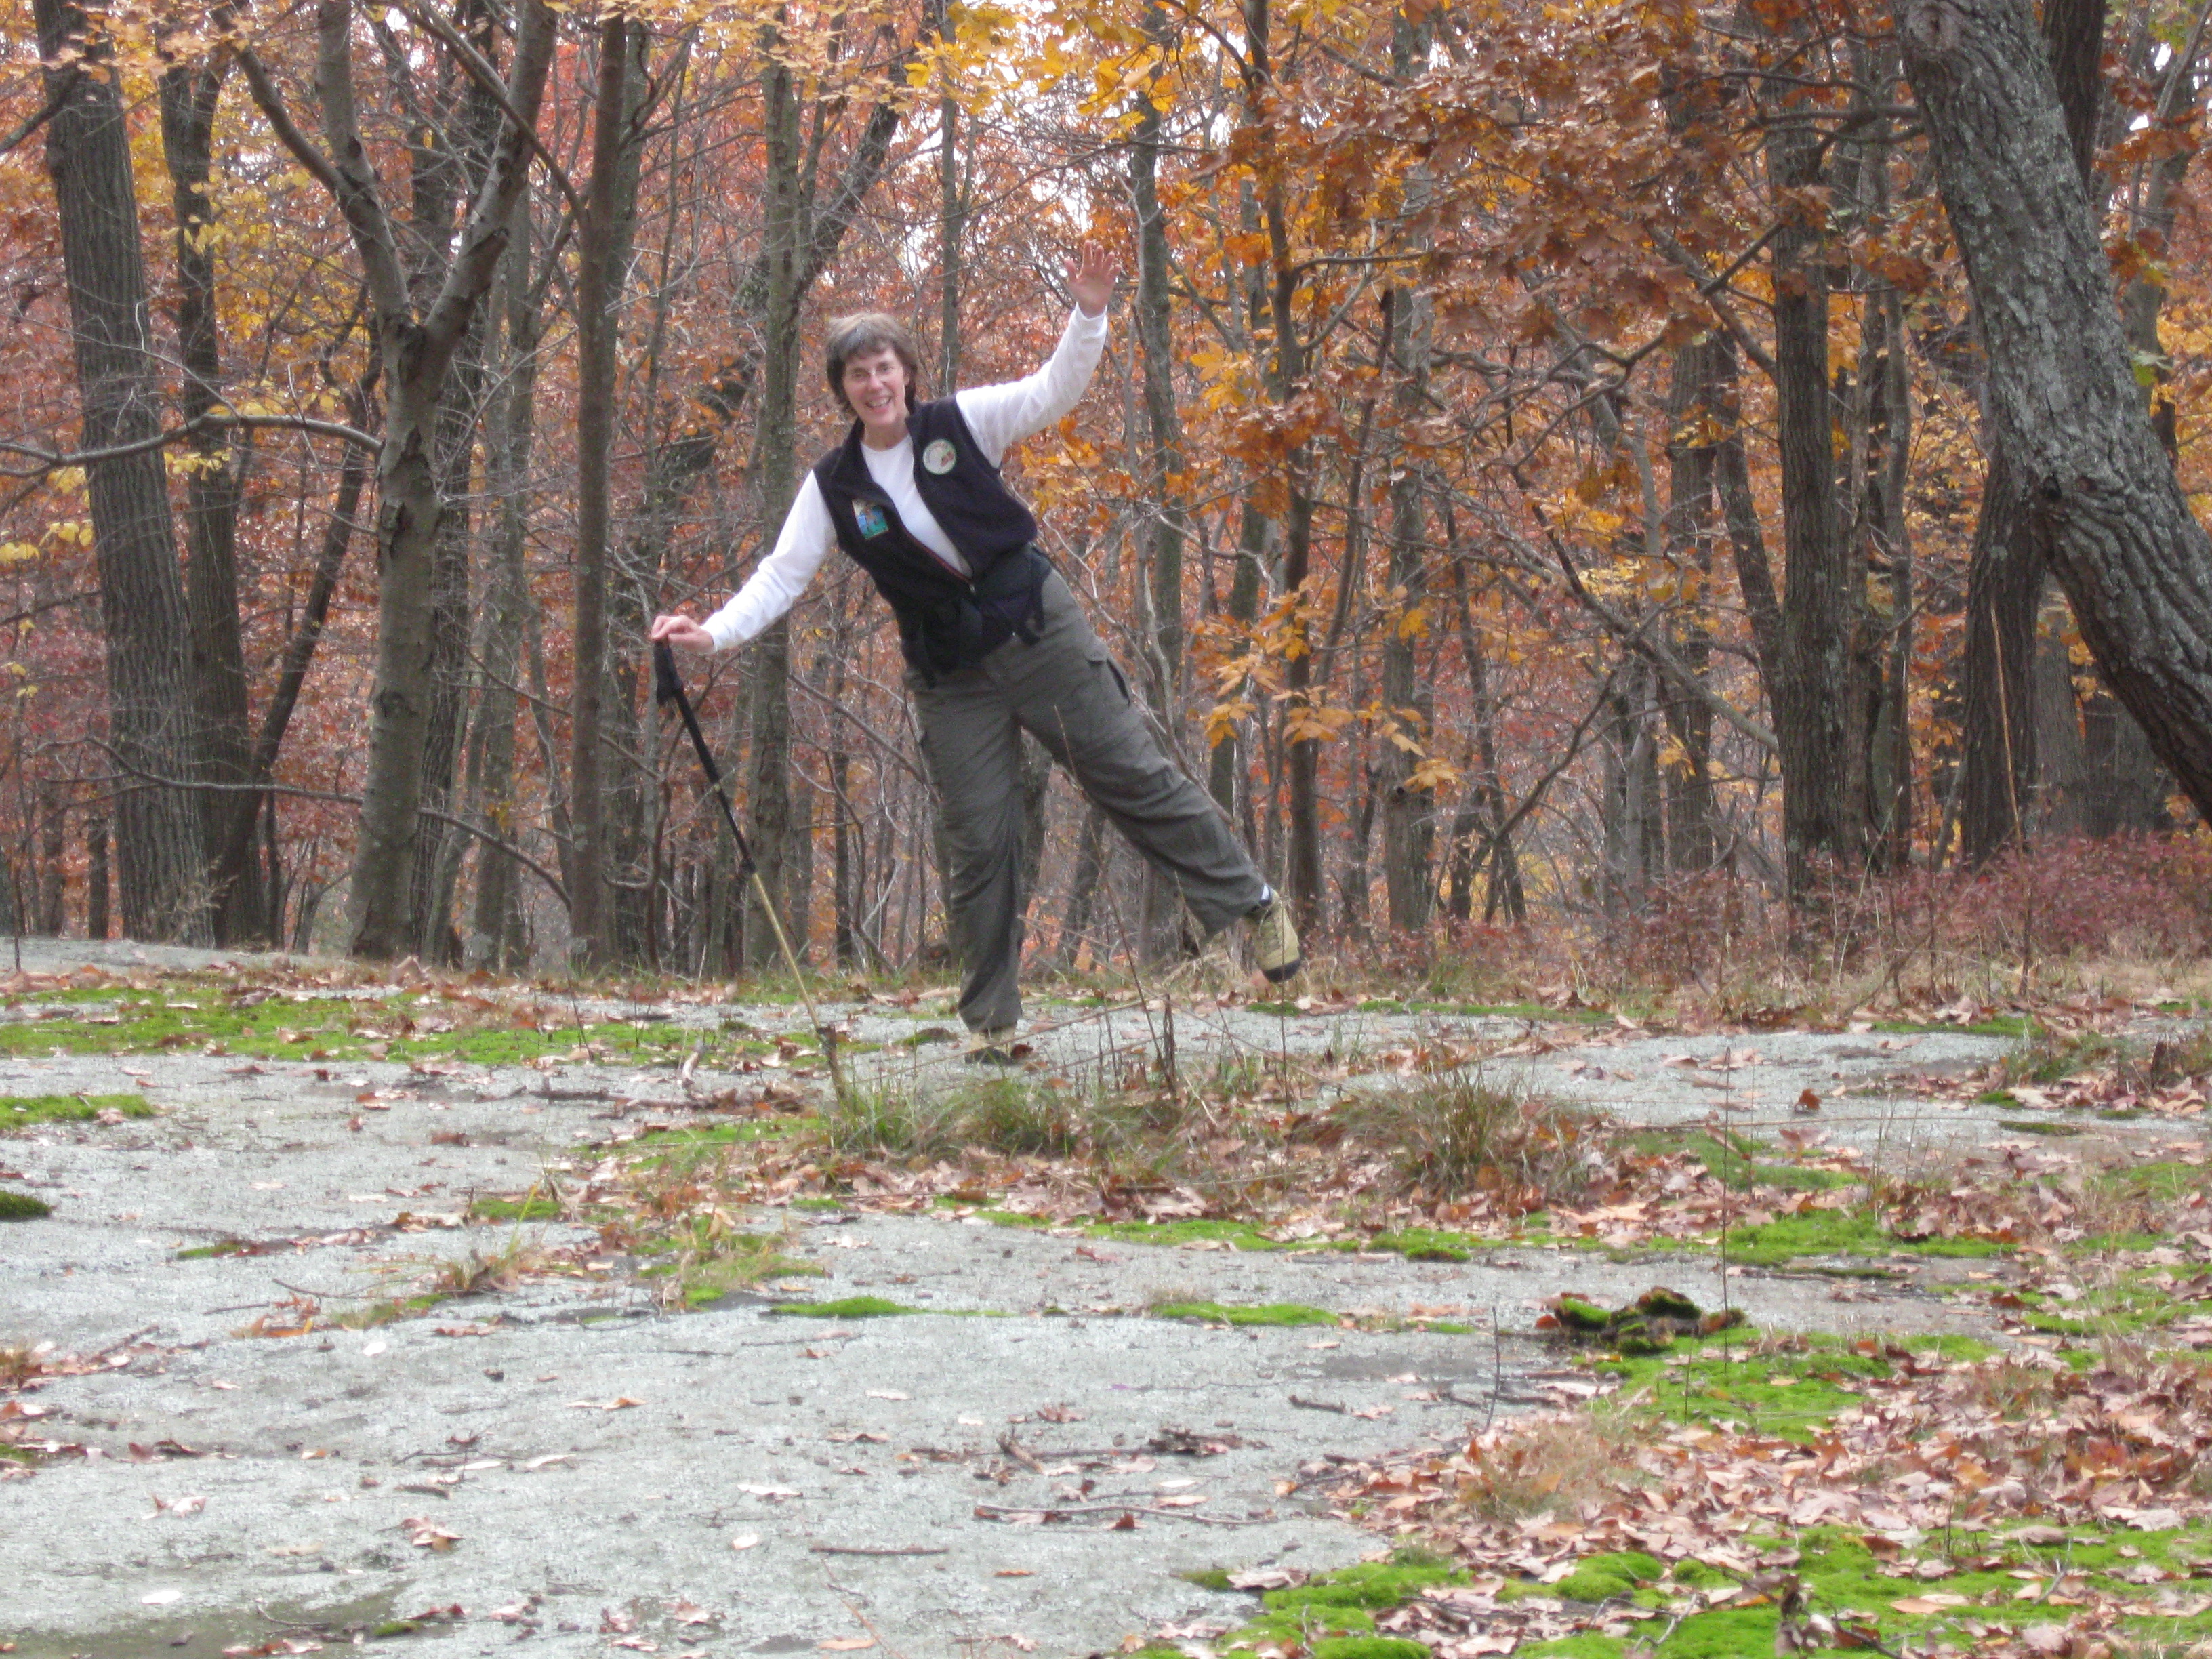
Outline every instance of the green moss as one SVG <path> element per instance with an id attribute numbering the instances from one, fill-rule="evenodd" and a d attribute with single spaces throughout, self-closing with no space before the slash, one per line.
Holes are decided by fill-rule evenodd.
<path id="1" fill-rule="evenodd" d="M 1561 1638 L 1521 1648 L 1517 1652 L 1529 1659 L 1621 1659 L 1625 1645 L 1620 1638 L 1592 1632 Z"/>
<path id="2" fill-rule="evenodd" d="M 1227 1592 L 1233 1589 L 1227 1569 L 1217 1567 L 1213 1568 L 1186 1571 L 1176 1574 L 1178 1577 L 1194 1585 L 1214 1591 Z"/>
<path id="3" fill-rule="evenodd" d="M 1622 1396 L 1672 1422 L 1702 1424 L 1732 1423 L 1775 1437 L 1804 1442 L 1815 1437 L 1837 1413 L 1859 1402 L 1867 1381 L 1888 1377 L 1893 1365 L 1885 1355 L 1860 1353 L 1841 1338 L 1812 1337 L 1801 1352 L 1763 1352 L 1748 1331 L 1739 1330 L 1705 1340 L 1690 1358 L 1627 1358 L 1605 1362 L 1597 1369 L 1622 1379 Z M 1907 1346 L 1950 1359 L 1979 1358 L 1992 1351 L 1971 1339 L 1946 1337 L 1915 1339 Z"/>
<path id="4" fill-rule="evenodd" d="M 112 1111 L 130 1119 L 147 1119 L 155 1115 L 154 1109 L 140 1094 L 125 1093 L 0 1097 L 0 1133 L 25 1129 L 46 1123 L 93 1121 L 102 1111 Z"/>
<path id="5" fill-rule="evenodd" d="M 2012 1246 L 1992 1239 L 1941 1238 L 1909 1242 L 1893 1237 L 1870 1212 L 1823 1209 L 1778 1218 L 1771 1222 L 1733 1229 L 1726 1236 L 1726 1256 L 1729 1261 L 1757 1266 L 1779 1266 L 1801 1258 L 1814 1256 L 1877 1256 L 1899 1253 L 1976 1259 L 2008 1254 Z"/>
<path id="6" fill-rule="evenodd" d="M 1326 1638 L 1313 1645 L 1314 1659 L 1429 1659 L 1432 1650 L 1423 1643 L 1408 1638 L 1362 1635 Z"/>
<path id="7" fill-rule="evenodd" d="M 775 1315 L 841 1319 L 854 1319 L 927 1313 L 931 1311 L 873 1297 L 854 1297 L 836 1300 L 783 1304 L 772 1307 L 769 1311 Z"/>
<path id="8" fill-rule="evenodd" d="M 52 1206 L 45 1201 L 26 1194 L 0 1189 L 0 1221 L 43 1218 L 52 1214 Z"/>
<path id="9" fill-rule="evenodd" d="M 515 1065 L 595 1042 L 611 1058 L 672 1060 L 697 1044 L 703 1033 L 670 1023 L 643 1025 L 627 1021 L 561 1024 L 544 1029 L 513 1024 L 507 1011 L 481 1011 L 441 999 L 427 1003 L 407 993 L 376 1001 L 330 996 L 268 998 L 240 1004 L 221 985 L 177 983 L 157 992 L 106 993 L 112 1012 L 87 1012 L 76 1017 L 0 1022 L 0 1054 L 137 1054 L 215 1044 L 226 1053 L 268 1058 L 361 1060 L 373 1043 L 386 1059 L 454 1058 L 489 1065 Z M 453 1023 L 449 1031 L 409 1030 L 410 1021 Z"/>
<path id="10" fill-rule="evenodd" d="M 1181 1220 L 1160 1223 L 1134 1222 L 1105 1222 L 1084 1224 L 1081 1230 L 1089 1236 L 1132 1243 L 1171 1247 L 1198 1241 L 1220 1241 L 1239 1250 L 1277 1251 L 1286 1246 L 1267 1237 L 1249 1222 L 1223 1220 Z"/>
<path id="11" fill-rule="evenodd" d="M 1589 1558 L 1580 1562 L 1573 1573 L 1549 1587 L 1551 1593 L 1569 1600 L 1594 1603 L 1630 1598 L 1639 1587 L 1662 1577 L 1665 1568 L 1654 1558 L 1638 1552 L 1624 1552 Z"/>
<path id="12" fill-rule="evenodd" d="M 178 1261 L 218 1259 L 235 1255 L 260 1254 L 262 1247 L 258 1247 L 252 1242 L 234 1237 L 225 1237 L 208 1244 L 179 1250 L 173 1259 Z"/>
<path id="13" fill-rule="evenodd" d="M 2001 1015 L 1968 1025 L 1893 1020 L 1875 1020 L 1872 1030 L 1885 1034 L 1928 1035 L 1931 1034 L 1966 1035 L 2018 1038 L 2027 1036 L 2033 1029 L 2032 1019 L 2024 1015 Z"/>
<path id="14" fill-rule="evenodd" d="M 1462 1235 L 1425 1228 L 1393 1230 L 1376 1235 L 1365 1243 L 1368 1249 L 1398 1253 L 1411 1261 L 1465 1262 L 1472 1256 L 1476 1242 Z"/>
<path id="15" fill-rule="evenodd" d="M 1304 1304 L 1277 1304 L 1251 1305 L 1225 1304 L 1211 1302 L 1181 1302 L 1158 1304 L 1151 1310 L 1157 1318 L 1196 1320 L 1240 1326 L 1337 1326 L 1339 1316 L 1325 1310 Z"/>
<path id="16" fill-rule="evenodd" d="M 1261 1601 L 1270 1611 L 1286 1612 L 1317 1607 L 1386 1609 L 1410 1600 L 1429 1586 L 1460 1581 L 1460 1576 L 1443 1566 L 1377 1562 L 1360 1564 L 1317 1577 L 1305 1585 L 1266 1592 Z"/>

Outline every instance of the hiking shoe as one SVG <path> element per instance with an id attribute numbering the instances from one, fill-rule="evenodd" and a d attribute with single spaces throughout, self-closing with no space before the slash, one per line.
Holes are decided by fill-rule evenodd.
<path id="1" fill-rule="evenodd" d="M 1014 1039 L 1015 1027 L 1009 1026 L 976 1030 L 972 1033 L 963 1058 L 966 1064 L 1011 1066 L 1018 1062 Z"/>
<path id="2" fill-rule="evenodd" d="M 1247 918 L 1253 925 L 1255 963 L 1267 981 L 1279 983 L 1295 975 L 1303 967 L 1301 944 L 1287 906 L 1279 894 L 1272 894 L 1267 902 Z"/>

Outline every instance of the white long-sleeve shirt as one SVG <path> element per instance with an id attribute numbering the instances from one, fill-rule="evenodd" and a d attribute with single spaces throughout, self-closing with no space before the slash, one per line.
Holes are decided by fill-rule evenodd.
<path id="1" fill-rule="evenodd" d="M 994 465 L 1012 444 L 1061 419 L 1080 399 L 1101 357 L 1108 331 L 1107 314 L 1091 316 L 1075 309 L 1052 356 L 1040 369 L 1021 380 L 958 392 L 956 401 L 981 451 Z M 734 596 L 703 624 L 719 652 L 747 641 L 785 615 L 805 592 L 836 541 L 835 526 L 812 470 L 807 471 L 772 550 Z M 915 459 L 910 435 L 887 450 L 860 446 L 872 479 L 888 495 L 907 531 L 963 572 L 969 566 L 923 501 L 914 482 Z"/>

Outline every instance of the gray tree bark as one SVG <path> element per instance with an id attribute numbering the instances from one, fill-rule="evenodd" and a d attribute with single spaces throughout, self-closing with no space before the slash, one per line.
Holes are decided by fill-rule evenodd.
<path id="1" fill-rule="evenodd" d="M 2045 536 L 2051 561 L 2106 682 L 2199 809 L 2212 817 L 2212 540 L 2193 517 L 2141 400 L 2093 210 L 2074 160 L 2051 67 L 2026 10 L 2008 0 L 1907 0 L 1897 11 L 1905 68 L 1927 123 L 1938 182 L 1976 298 L 1989 362 L 1990 404 L 2029 511 Z"/>
<path id="2" fill-rule="evenodd" d="M 46 161 L 55 191 L 82 410 L 82 447 L 91 452 L 146 441 L 161 431 L 161 380 L 151 347 L 147 292 L 125 112 L 106 40 L 91 36 L 84 12 L 68 0 L 35 0 L 34 15 L 48 96 L 57 105 L 47 127 Z M 151 447 L 90 465 L 88 474 L 106 652 L 110 743 L 126 773 L 170 778 L 191 777 L 198 760 L 188 612 L 179 571 L 163 458 Z M 187 793 L 125 781 L 116 805 L 114 831 L 125 932 L 134 938 L 204 942 L 210 937 L 203 819 Z"/>

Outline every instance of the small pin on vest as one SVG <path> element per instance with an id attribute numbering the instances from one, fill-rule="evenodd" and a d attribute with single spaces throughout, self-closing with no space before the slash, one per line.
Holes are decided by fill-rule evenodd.
<path id="1" fill-rule="evenodd" d="M 951 441 L 940 438 L 927 445 L 922 454 L 923 466 L 933 475 L 942 476 L 951 471 L 957 461 L 957 452 Z"/>

